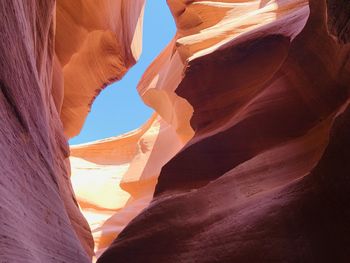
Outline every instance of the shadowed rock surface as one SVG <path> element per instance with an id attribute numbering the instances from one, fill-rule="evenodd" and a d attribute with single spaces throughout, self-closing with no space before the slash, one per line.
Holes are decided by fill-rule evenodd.
<path id="1" fill-rule="evenodd" d="M 174 157 L 162 167 L 152 203 L 124 229 L 106 252 L 99 258 L 98 262 L 240 262 L 348 262 L 350 255 L 348 251 L 350 224 L 348 170 L 349 153 L 346 149 L 349 142 L 349 109 L 342 115 L 349 101 L 349 54 L 347 22 L 350 13 L 346 11 L 347 3 L 319 1 L 267 1 L 258 3 L 249 1 L 168 1 L 178 27 L 178 35 L 173 53 L 177 51 L 186 65 L 174 93 L 188 100 L 194 110 L 190 122 L 195 134 Z"/>
<path id="2" fill-rule="evenodd" d="M 53 15 L 55 5 L 55 1 L 0 1 L 0 117 L 1 122 L 0 131 L 0 262 L 90 262 L 89 257 L 93 253 L 92 249 L 93 243 L 89 227 L 80 212 L 74 196 L 69 178 L 69 150 L 52 94 L 54 55 L 54 42 L 55 32 Z"/>
<path id="3" fill-rule="evenodd" d="M 140 56 L 144 0 L 29 1 L 0 1 L 0 262 L 91 262 L 95 252 L 99 263 L 116 262 L 267 262 L 349 262 L 350 228 L 349 140 L 350 128 L 349 89 L 350 82 L 349 3 L 345 0 L 221 0 L 167 0 L 178 29 L 174 38 L 145 72 L 137 88 L 142 100 L 156 111 L 150 120 L 137 130 L 118 136 L 69 148 L 66 139 L 79 133 L 95 97 L 108 84 L 121 78 Z"/>
<path id="4" fill-rule="evenodd" d="M 70 179 L 69 147 L 64 132 L 70 136 L 79 132 L 95 96 L 110 81 L 121 78 L 130 66 L 136 62 L 141 51 L 141 30 L 144 1 L 76 1 L 52 0 L 38 1 L 6 0 L 0 2 L 0 178 L 0 262 L 91 262 L 94 244 L 89 226 L 79 209 L 72 187 Z"/>

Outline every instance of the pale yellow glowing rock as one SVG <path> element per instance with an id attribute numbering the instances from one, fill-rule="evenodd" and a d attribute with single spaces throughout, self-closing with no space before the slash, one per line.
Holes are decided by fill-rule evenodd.
<path id="1" fill-rule="evenodd" d="M 176 94 L 175 91 L 182 79 L 183 75 L 182 75 L 185 65 L 176 50 L 174 54 L 175 44 L 175 38 L 155 60 L 146 71 L 141 80 L 138 86 L 138 90 L 145 103 L 151 107 L 168 123 L 173 126 L 176 132 L 183 142 L 187 142 L 193 135 L 193 131 L 190 125 L 190 120 L 193 110 L 190 104 L 184 99 Z"/>
<path id="2" fill-rule="evenodd" d="M 144 126 L 125 135 L 71 147 L 71 155 L 70 159 L 72 172 L 71 178 L 73 187 L 82 211 L 89 223 L 95 240 L 95 251 L 98 257 L 117 236 L 126 225 L 143 209 L 147 207 L 153 196 L 154 190 L 161 167 L 180 150 L 184 143 L 176 133 L 175 129 L 164 121 L 159 115 L 155 114 Z"/>

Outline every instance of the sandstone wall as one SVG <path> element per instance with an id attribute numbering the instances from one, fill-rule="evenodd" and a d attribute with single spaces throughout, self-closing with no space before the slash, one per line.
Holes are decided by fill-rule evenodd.
<path id="1" fill-rule="evenodd" d="M 108 84 L 121 78 L 138 59 L 141 51 L 142 23 L 144 0 L 122 1 L 109 0 L 97 1 L 21 1 L 0 1 L 0 234 L 0 255 L 3 262 L 91 262 L 94 247 L 100 262 L 346 262 L 350 259 L 348 250 L 350 222 L 349 201 L 349 86 L 350 82 L 349 41 L 349 6 L 346 0 L 283 0 L 261 1 L 239 0 L 208 1 L 167 0 L 178 29 L 175 37 L 146 71 L 137 88 L 144 102 L 155 109 L 155 114 L 144 126 L 125 135 L 72 147 L 71 154 L 66 139 L 79 133 L 95 97 Z"/>
<path id="2" fill-rule="evenodd" d="M 0 262 L 91 262 L 93 240 L 87 223 L 80 212 L 72 190 L 69 175 L 69 150 L 55 102 L 61 92 L 56 85 L 57 94 L 53 90 L 53 73 L 55 66 L 54 44 L 55 40 L 55 1 L 0 1 L 0 117 L 0 223 Z"/>
<path id="3" fill-rule="evenodd" d="M 141 50 L 142 26 L 144 1 L 50 1 L 8 1 L 0 2 L 0 117 L 1 121 L 0 132 L 0 254 L 0 262 L 91 262 L 94 244 L 89 225 L 81 213 L 71 183 L 68 138 L 79 133 L 95 96 L 110 82 L 120 79 L 139 57 Z"/>
<path id="4" fill-rule="evenodd" d="M 228 262 L 347 262 L 350 257 L 347 247 L 349 243 L 349 186 L 347 177 L 349 154 L 344 148 L 348 143 L 348 110 L 342 115 L 349 102 L 349 47 L 347 43 L 349 14 L 346 2 L 332 1 L 191 1 L 167 0 L 179 28 L 175 39 L 146 72 L 139 86 L 140 93 L 177 132 L 180 136 L 192 128 L 195 134 L 174 157 L 162 167 L 151 204 L 144 210 L 124 229 L 98 262 Z M 185 103 L 177 109 L 177 100 Z"/>

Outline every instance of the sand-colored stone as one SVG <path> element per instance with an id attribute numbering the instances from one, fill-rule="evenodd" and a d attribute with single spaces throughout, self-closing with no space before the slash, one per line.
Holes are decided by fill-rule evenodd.
<path id="1" fill-rule="evenodd" d="M 161 167 L 167 162 L 180 150 L 183 145 L 181 138 L 177 135 L 175 129 L 163 120 L 159 115 L 155 114 L 143 127 L 127 134 L 116 137 L 71 147 L 72 184 L 80 206 L 91 227 L 95 242 L 95 250 L 97 258 L 107 248 L 127 224 L 144 209 L 148 206 L 153 196 L 154 190 Z"/>

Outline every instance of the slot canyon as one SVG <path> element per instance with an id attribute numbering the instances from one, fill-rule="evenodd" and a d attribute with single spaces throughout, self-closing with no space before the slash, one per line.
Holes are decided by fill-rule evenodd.
<path id="1" fill-rule="evenodd" d="M 0 0 L 0 263 L 89 263 L 152 263 L 350 263 L 350 2 L 346 0 Z M 142 50 L 144 12 L 146 1 L 166 1 L 176 25 L 176 35 L 146 70 L 136 88 L 142 101 L 154 110 L 154 115 L 139 128 L 124 134 L 70 147 L 68 140 L 80 133 L 95 99 L 109 84 L 119 81 L 139 60 Z"/>

